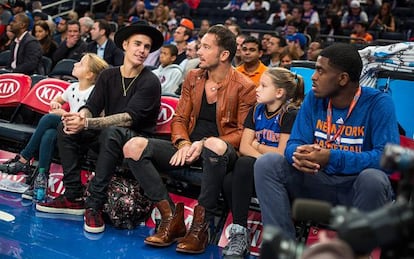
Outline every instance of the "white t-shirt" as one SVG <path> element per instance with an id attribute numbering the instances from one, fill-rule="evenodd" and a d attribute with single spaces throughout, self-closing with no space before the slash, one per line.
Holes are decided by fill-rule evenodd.
<path id="1" fill-rule="evenodd" d="M 68 88 L 63 92 L 61 96 L 64 101 L 69 103 L 70 108 L 70 112 L 77 112 L 81 106 L 85 105 L 85 104 L 91 93 L 94 88 L 94 85 L 85 90 L 79 90 L 79 84 L 80 83 L 76 82 L 68 86 Z"/>

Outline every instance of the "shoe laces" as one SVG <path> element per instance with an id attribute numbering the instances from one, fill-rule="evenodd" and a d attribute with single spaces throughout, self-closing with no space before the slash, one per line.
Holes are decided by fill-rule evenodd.
<path id="1" fill-rule="evenodd" d="M 230 255 L 243 255 L 247 250 L 249 243 L 248 238 L 246 233 L 236 233 L 234 232 L 230 234 L 230 241 L 228 245 L 228 249 L 227 254 Z"/>

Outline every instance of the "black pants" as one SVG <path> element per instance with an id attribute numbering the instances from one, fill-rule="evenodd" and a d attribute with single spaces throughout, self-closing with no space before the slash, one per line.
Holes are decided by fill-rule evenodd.
<path id="1" fill-rule="evenodd" d="M 90 208 L 101 209 L 107 198 L 107 188 L 109 184 L 117 165 L 123 160 L 123 153 L 122 149 L 124 144 L 131 138 L 138 134 L 130 129 L 118 127 L 109 127 L 100 131 L 96 131 L 92 130 L 82 131 L 78 134 L 68 135 L 63 132 L 63 126 L 61 123 L 58 128 L 58 147 L 64 174 L 63 181 L 65 188 L 65 195 L 68 199 L 72 200 L 83 196 L 84 192 L 81 182 L 80 174 L 81 166 L 81 159 L 84 158 L 84 154 L 90 147 L 98 153 L 95 171 L 95 175 L 91 181 L 88 188 L 89 195 L 86 200 L 86 208 Z"/>
<path id="2" fill-rule="evenodd" d="M 246 227 L 247 227 L 247 220 L 249 207 L 251 199 L 254 194 L 254 164 L 256 160 L 254 157 L 247 156 L 239 157 L 236 163 L 232 172 L 226 176 L 223 184 L 224 194 L 233 215 L 233 223 Z"/>
<path id="3" fill-rule="evenodd" d="M 171 201 L 168 192 L 161 179 L 159 172 L 167 172 L 178 168 L 169 165 L 170 160 L 177 150 L 170 141 L 155 139 L 149 139 L 148 144 L 139 160 L 135 161 L 131 159 L 127 159 L 129 168 L 139 182 L 145 193 L 150 199 L 156 202 L 165 199 Z M 210 220 L 214 215 L 217 205 L 217 201 L 222 189 L 223 181 L 226 174 L 233 169 L 234 164 L 237 159 L 237 154 L 234 148 L 228 144 L 227 150 L 223 156 L 218 155 L 204 147 L 201 155 L 203 172 L 200 194 L 198 200 L 199 204 L 205 208 L 206 212 L 206 221 Z M 183 169 L 189 167 L 184 165 Z"/>

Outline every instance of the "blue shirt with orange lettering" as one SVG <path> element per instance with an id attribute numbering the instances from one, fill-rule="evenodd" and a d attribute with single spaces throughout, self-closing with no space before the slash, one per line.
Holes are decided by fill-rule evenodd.
<path id="1" fill-rule="evenodd" d="M 348 108 L 342 109 L 338 109 L 332 106 L 332 119 L 331 134 L 328 134 L 327 113 L 329 98 L 316 98 L 312 91 L 308 93 L 299 111 L 290 136 L 285 152 L 285 156 L 289 163 L 293 163 L 292 156 L 298 146 L 309 144 L 318 144 L 322 147 L 331 149 L 329 161 L 323 170 L 327 173 L 332 174 L 357 174 L 367 168 L 375 168 L 380 169 L 380 159 L 384 148 L 387 143 L 399 144 L 399 135 L 394 105 L 390 96 L 375 89 L 366 87 L 362 87 L 361 95 L 355 107 L 347 119 Z M 334 137 L 338 129 L 342 132 L 327 145 L 327 139 L 328 135 Z"/>

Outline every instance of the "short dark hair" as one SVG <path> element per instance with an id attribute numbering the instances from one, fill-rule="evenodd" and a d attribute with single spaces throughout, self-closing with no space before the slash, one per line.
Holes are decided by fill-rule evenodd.
<path id="1" fill-rule="evenodd" d="M 95 21 L 98 23 L 100 31 L 101 30 L 105 30 L 105 35 L 108 39 L 109 37 L 109 36 L 112 30 L 111 29 L 110 25 L 106 20 L 102 19 L 99 19 Z"/>
<path id="2" fill-rule="evenodd" d="M 281 37 L 283 36 L 277 35 L 276 34 L 271 36 L 274 38 L 280 39 L 279 40 L 279 47 L 285 47 L 287 46 L 287 42 L 285 38 L 286 37 Z"/>
<path id="3" fill-rule="evenodd" d="M 77 25 L 79 30 L 80 30 L 80 25 L 79 21 L 75 20 L 71 20 L 67 21 L 67 26 L 72 25 Z"/>
<path id="4" fill-rule="evenodd" d="M 325 48 L 321 51 L 320 56 L 324 57 L 329 59 L 329 65 L 344 72 L 348 73 L 351 81 L 353 82 L 357 82 L 359 81 L 363 65 L 361 58 L 357 49 L 354 45 L 345 43 L 337 43 L 329 46 Z"/>
<path id="5" fill-rule="evenodd" d="M 176 46 L 172 44 L 165 44 L 167 45 L 163 45 L 162 48 L 164 48 L 169 49 L 171 56 L 177 56 L 178 54 L 178 50 Z"/>
<path id="6" fill-rule="evenodd" d="M 216 38 L 217 44 L 221 49 L 229 51 L 229 57 L 228 61 L 231 62 L 233 59 L 235 55 L 237 47 L 236 42 L 236 38 L 235 36 L 229 29 L 222 25 L 215 25 L 211 27 L 210 27 L 207 33 L 214 34 Z"/>
<path id="7" fill-rule="evenodd" d="M 260 51 L 264 50 L 262 49 L 262 45 L 259 39 L 253 36 L 249 36 L 244 40 L 242 45 L 244 45 L 246 43 L 254 43 L 258 45 L 258 50 Z"/>

